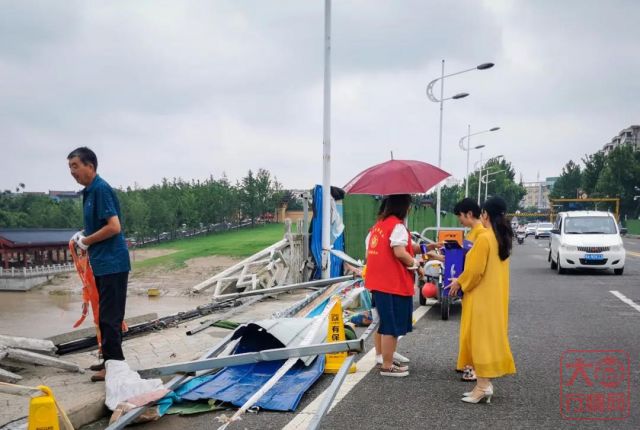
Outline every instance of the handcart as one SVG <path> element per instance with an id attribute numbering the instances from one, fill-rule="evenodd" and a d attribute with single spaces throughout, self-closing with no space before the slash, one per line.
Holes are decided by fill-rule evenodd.
<path id="1" fill-rule="evenodd" d="M 422 293 L 422 288 L 425 283 L 432 283 L 436 285 L 436 305 L 440 306 L 441 319 L 445 321 L 449 319 L 451 305 L 460 302 L 462 293 L 458 291 L 458 295 L 454 297 L 449 297 L 449 289 L 445 287 L 449 284 L 449 279 L 459 276 L 462 270 L 464 259 L 464 249 L 461 247 L 456 247 L 452 241 L 445 241 L 445 247 L 443 251 L 445 256 L 445 263 L 435 260 L 425 261 L 423 270 L 424 276 L 416 276 L 416 286 L 418 287 L 419 303 L 423 306 L 427 304 L 427 300 Z M 417 232 L 412 232 L 412 239 L 419 243 L 433 243 L 433 242 Z"/>

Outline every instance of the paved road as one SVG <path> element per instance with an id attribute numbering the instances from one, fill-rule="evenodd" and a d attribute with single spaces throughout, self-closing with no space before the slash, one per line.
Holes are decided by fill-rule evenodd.
<path id="1" fill-rule="evenodd" d="M 490 405 L 467 405 L 460 401 L 461 393 L 472 386 L 461 381 L 453 369 L 457 352 L 459 308 L 454 310 L 450 321 L 440 321 L 437 307 L 432 308 L 418 321 L 414 332 L 401 342 L 401 351 L 413 360 L 410 377 L 401 379 L 383 378 L 374 371 L 369 372 L 332 411 L 323 422 L 322 428 L 331 429 L 425 429 L 639 429 L 640 422 L 640 312 L 611 293 L 614 289 L 640 306 L 640 239 L 626 239 L 626 248 L 637 255 L 628 255 L 624 276 L 615 276 L 610 273 L 577 272 L 561 276 L 550 270 L 547 258 L 548 240 L 530 238 L 523 245 L 515 247 L 512 263 L 510 337 L 518 373 L 495 381 L 496 393 Z M 631 356 L 631 405 L 629 418 L 618 421 L 570 421 L 562 419 L 560 412 L 560 358 L 566 350 L 624 350 Z M 204 429 L 217 428 L 216 414 L 206 414 L 195 417 L 164 417 L 160 421 L 137 428 L 169 429 L 181 428 Z M 232 425 L 228 429 L 282 429 L 296 414 L 262 412 L 249 415 L 240 423 Z M 330 377 L 323 377 L 303 399 L 299 413 L 329 385 Z"/>

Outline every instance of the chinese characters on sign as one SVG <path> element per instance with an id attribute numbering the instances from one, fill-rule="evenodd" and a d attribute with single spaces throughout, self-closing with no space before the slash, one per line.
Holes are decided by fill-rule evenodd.
<path id="1" fill-rule="evenodd" d="M 568 350 L 562 354 L 560 362 L 560 407 L 562 418 L 570 420 L 613 420 L 627 418 L 630 414 L 630 359 L 628 354 L 621 350 Z"/>

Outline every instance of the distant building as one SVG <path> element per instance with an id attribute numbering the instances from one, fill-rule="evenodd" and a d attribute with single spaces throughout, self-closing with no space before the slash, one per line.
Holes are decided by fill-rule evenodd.
<path id="1" fill-rule="evenodd" d="M 23 195 L 27 196 L 48 197 L 57 202 L 65 200 L 79 200 L 82 196 L 82 192 L 74 191 L 62 191 L 50 190 L 47 194 L 46 192 L 28 191 L 19 192 L 15 193 L 9 190 L 5 190 L 2 194 L 12 197 L 16 198 Z"/>
<path id="2" fill-rule="evenodd" d="M 0 230 L 0 266 L 5 269 L 47 265 L 65 263 L 70 261 L 69 248 L 69 242 L 76 230 L 72 229 L 4 229 Z"/>
<path id="3" fill-rule="evenodd" d="M 50 190 L 48 196 L 53 200 L 57 202 L 59 202 L 63 200 L 76 200 L 81 198 L 81 192 L 71 191 L 54 191 Z"/>
<path id="4" fill-rule="evenodd" d="M 635 150 L 640 150 L 640 125 L 633 125 L 629 127 L 624 129 L 608 143 L 604 145 L 603 150 L 606 155 L 615 148 L 621 145 L 629 144 L 633 146 Z"/>
<path id="5" fill-rule="evenodd" d="M 549 194 L 557 178 L 547 178 L 547 181 L 531 182 L 526 182 L 522 184 L 526 190 L 526 194 L 520 202 L 520 206 L 524 208 L 535 207 L 539 210 L 547 210 L 550 208 L 549 199 Z"/>

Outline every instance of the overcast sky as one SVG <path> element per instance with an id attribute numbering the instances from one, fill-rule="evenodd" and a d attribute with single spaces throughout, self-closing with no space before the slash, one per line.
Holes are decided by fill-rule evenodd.
<path id="1" fill-rule="evenodd" d="M 233 181 L 258 168 L 268 169 L 288 188 L 308 188 L 322 181 L 322 147 L 324 2 L 320 0 L 255 1 L 54 1 L 0 0 L 0 189 L 13 188 L 22 181 L 30 191 L 80 189 L 68 172 L 65 155 L 76 147 L 86 145 L 97 151 L 100 174 L 115 187 L 149 186 L 166 178 L 200 179 L 225 174 Z M 420 159 L 437 165 L 439 107 L 425 96 L 426 84 L 440 74 L 441 60 L 445 58 L 447 74 L 490 61 L 497 65 L 491 70 L 470 72 L 446 80 L 445 96 L 469 91 L 467 99 L 444 102 L 443 168 L 459 179 L 465 177 L 466 155 L 457 145 L 470 123 L 473 132 L 500 125 L 501 131 L 472 138 L 472 145 L 485 144 L 484 157 L 503 154 L 527 181 L 557 175 L 569 159 L 579 160 L 585 153 L 594 153 L 622 129 L 640 122 L 639 1 L 533 0 L 406 1 L 402 0 L 334 0 L 332 23 L 332 184 L 341 186 L 366 167 L 388 160 L 392 150 L 396 159 Z M 471 152 L 472 166 L 481 153 Z"/>

